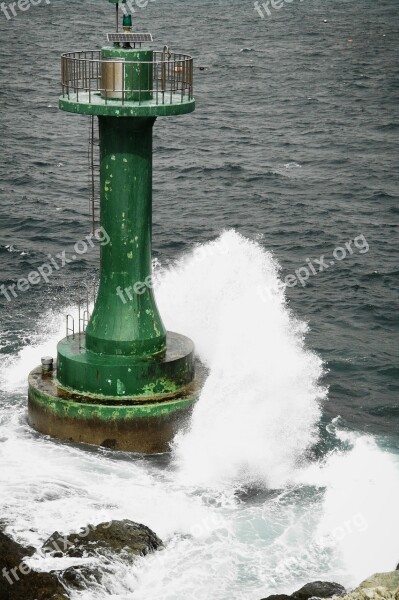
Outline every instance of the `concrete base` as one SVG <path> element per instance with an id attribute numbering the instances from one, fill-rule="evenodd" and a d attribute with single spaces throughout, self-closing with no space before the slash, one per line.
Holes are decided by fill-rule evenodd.
<path id="1" fill-rule="evenodd" d="M 29 375 L 29 393 L 28 416 L 30 425 L 39 432 L 64 440 L 97 445 L 117 450 L 145 453 L 162 453 L 170 450 L 170 444 L 178 430 L 186 425 L 199 394 L 204 378 L 204 369 L 196 369 L 197 373 L 195 380 L 176 396 L 160 400 L 155 397 L 147 399 L 144 404 L 143 399 L 124 398 L 119 401 L 113 399 L 108 401 L 103 397 L 97 401 L 94 397 L 71 393 L 60 387 L 56 378 L 56 372 L 45 374 L 39 366 Z"/>

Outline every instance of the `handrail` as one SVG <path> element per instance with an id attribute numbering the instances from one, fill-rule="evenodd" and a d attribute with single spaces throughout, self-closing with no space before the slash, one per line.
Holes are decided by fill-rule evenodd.
<path id="1" fill-rule="evenodd" d="M 112 99 L 118 98 L 124 102 L 133 100 L 139 104 L 150 99 L 157 104 L 184 102 L 193 98 L 193 58 L 187 55 L 155 50 L 152 61 L 123 61 L 116 59 L 102 58 L 100 51 L 90 50 L 66 53 L 61 56 L 61 74 L 62 96 L 70 99 L 72 95 L 79 103 L 79 96 L 84 95 L 86 101 L 92 102 L 92 95 L 101 96 L 107 102 Z M 102 75 L 106 69 L 111 69 L 112 87 L 105 87 Z"/>

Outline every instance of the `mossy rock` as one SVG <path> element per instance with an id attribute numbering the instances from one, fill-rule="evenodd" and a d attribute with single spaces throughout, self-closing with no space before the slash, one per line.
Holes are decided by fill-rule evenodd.
<path id="1" fill-rule="evenodd" d="M 385 573 L 378 573 L 369 578 L 361 583 L 358 589 L 366 589 L 384 587 L 389 591 L 394 592 L 399 591 L 399 570 Z"/>

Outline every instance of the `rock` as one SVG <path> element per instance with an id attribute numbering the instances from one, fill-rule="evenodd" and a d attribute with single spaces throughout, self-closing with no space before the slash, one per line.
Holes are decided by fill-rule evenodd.
<path id="1" fill-rule="evenodd" d="M 318 600 L 322 599 L 337 600 L 399 600 L 399 570 L 391 572 L 376 574 L 361 583 L 359 587 L 345 595 L 345 589 L 341 586 L 335 583 L 319 582 L 315 582 L 306 585 L 290 596 L 284 595 L 272 595 L 262 600 Z"/>
<path id="2" fill-rule="evenodd" d="M 399 571 L 394 571 L 392 572 L 376 574 L 364 581 L 360 586 L 350 593 L 342 598 L 341 600 L 399 600 Z"/>
<path id="3" fill-rule="evenodd" d="M 346 591 L 344 587 L 336 583 L 333 583 L 317 581 L 307 584 L 291 595 L 291 600 L 309 600 L 313 597 L 325 599 L 326 598 L 330 598 L 335 595 L 339 597 L 344 595 Z"/>
<path id="4" fill-rule="evenodd" d="M 277 595 L 272 595 L 265 598 L 261 600 L 292 600 L 292 597 L 284 594 L 279 594 Z"/>
<path id="5" fill-rule="evenodd" d="M 399 600 L 399 592 L 391 592 L 385 588 L 381 587 L 382 588 L 366 589 L 363 590 L 359 589 L 352 592 L 343 598 L 343 600 Z"/>
<path id="6" fill-rule="evenodd" d="M 397 571 L 376 574 L 361 583 L 359 587 L 349 594 L 342 600 L 399 600 L 399 571 Z"/>
<path id="7" fill-rule="evenodd" d="M 340 584 L 317 581 L 312 583 L 307 584 L 291 595 L 279 594 L 281 595 L 272 595 L 262 600 L 318 600 L 328 598 L 329 600 L 332 596 L 341 597 L 345 594 L 346 590 Z"/>
<path id="8" fill-rule="evenodd" d="M 72 567 L 62 572 L 61 577 L 62 581 L 70 588 L 73 588 L 79 590 L 84 590 L 91 586 L 95 586 L 96 584 L 101 585 L 102 579 L 102 574 L 100 570 L 94 567 L 88 566 L 75 566 L 77 567 Z"/>
<path id="9" fill-rule="evenodd" d="M 143 556 L 163 546 L 162 542 L 155 533 L 145 526 L 128 520 L 114 521 L 108 523 L 102 523 L 96 526 L 90 525 L 80 532 L 64 536 L 55 531 L 43 546 L 43 551 L 57 557 L 63 556 L 81 558 L 102 555 L 110 558 L 118 555 L 122 558 L 130 559 L 136 556 Z"/>
<path id="10" fill-rule="evenodd" d="M 399 591 L 399 571 L 395 571 L 386 573 L 378 573 L 369 578 L 360 584 L 360 586 L 356 589 L 364 589 L 377 588 L 382 587 L 387 589 L 388 591 L 393 592 Z"/>
<path id="11" fill-rule="evenodd" d="M 107 567 L 107 562 L 111 563 L 115 556 L 130 562 L 137 556 L 144 556 L 162 547 L 162 542 L 151 529 L 146 526 L 127 520 L 99 524 L 95 526 L 89 525 L 82 531 L 64 536 L 55 531 L 43 546 L 44 553 L 49 553 L 56 557 L 84 558 L 101 556 L 103 558 L 101 570 L 94 565 L 75 566 L 63 571 L 60 575 L 61 580 L 69 588 L 83 590 L 90 586 L 101 585 L 103 572 Z"/>
<path id="12" fill-rule="evenodd" d="M 24 559 L 33 555 L 35 552 L 33 548 L 24 548 L 0 531 L 0 596 L 1 600 L 68 600 L 69 596 L 55 574 L 41 573 L 30 570 L 25 563 Z"/>

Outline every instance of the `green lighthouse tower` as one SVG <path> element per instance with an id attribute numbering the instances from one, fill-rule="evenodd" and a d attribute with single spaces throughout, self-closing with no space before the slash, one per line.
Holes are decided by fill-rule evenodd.
<path id="1" fill-rule="evenodd" d="M 157 307 L 152 286 L 152 129 L 158 116 L 182 115 L 194 111 L 193 84 L 193 61 L 190 56 L 171 53 L 167 47 L 158 53 L 148 47 L 152 35 L 132 31 L 131 15 L 123 15 L 123 32 L 118 31 L 118 3 L 111 0 L 117 8 L 117 31 L 108 35 L 108 44 L 99 51 L 70 52 L 62 56 L 62 92 L 60 108 L 68 112 L 98 117 L 100 154 L 101 224 L 110 242 L 101 246 L 99 289 L 92 314 L 87 316 L 87 327 L 67 328 L 67 337 L 58 343 L 56 366 L 51 357 L 43 357 L 41 366 L 30 373 L 29 380 L 29 423 L 38 431 L 62 439 L 139 452 L 161 452 L 166 450 L 178 429 L 189 414 L 197 395 L 198 383 L 195 373 L 194 344 L 182 334 L 166 331 Z"/>

